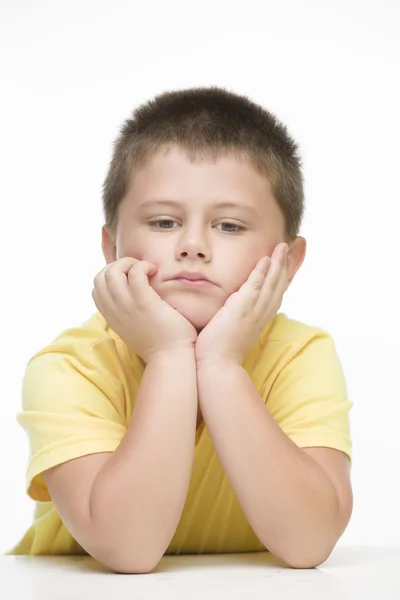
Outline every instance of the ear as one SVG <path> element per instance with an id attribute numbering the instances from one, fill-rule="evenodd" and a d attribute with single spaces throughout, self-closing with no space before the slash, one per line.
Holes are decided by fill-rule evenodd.
<path id="1" fill-rule="evenodd" d="M 297 236 L 294 241 L 288 244 L 289 248 L 288 253 L 288 286 L 291 283 L 296 273 L 299 269 L 303 262 L 306 254 L 306 248 L 307 244 L 306 239 L 300 236 Z"/>
<path id="2" fill-rule="evenodd" d="M 116 261 L 116 245 L 112 235 L 105 225 L 102 228 L 102 248 L 103 254 L 107 264 Z"/>

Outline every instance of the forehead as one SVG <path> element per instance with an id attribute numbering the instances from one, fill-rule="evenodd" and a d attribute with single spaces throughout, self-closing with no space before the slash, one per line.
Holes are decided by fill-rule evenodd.
<path id="1" fill-rule="evenodd" d="M 161 149 L 140 168 L 134 170 L 126 198 L 138 209 L 144 210 L 157 201 L 170 201 L 185 208 L 189 208 L 194 206 L 208 208 L 212 207 L 231 208 L 235 205 L 241 207 L 258 218 L 267 217 L 271 219 L 282 220 L 282 216 L 273 194 L 271 184 L 267 176 L 260 173 L 243 157 L 229 153 L 223 154 L 215 158 L 206 156 L 193 159 L 186 150 L 175 146 Z"/>
<path id="2" fill-rule="evenodd" d="M 186 185 L 192 186 L 197 184 L 204 188 L 208 188 L 212 186 L 238 188 L 248 188 L 248 193 L 259 191 L 266 193 L 271 193 L 271 187 L 268 178 L 255 170 L 246 159 L 227 152 L 216 157 L 206 156 L 190 156 L 188 152 L 178 146 L 171 146 L 157 150 L 156 154 L 150 157 L 142 167 L 135 169 L 131 181 L 131 186 L 137 189 L 169 185 L 178 190 Z"/>

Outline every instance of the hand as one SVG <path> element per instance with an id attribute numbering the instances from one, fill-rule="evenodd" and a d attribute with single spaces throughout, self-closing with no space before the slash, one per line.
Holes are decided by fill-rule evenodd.
<path id="1" fill-rule="evenodd" d="M 158 268 L 155 264 L 130 257 L 124 257 L 109 264 L 96 275 L 92 292 L 92 296 L 96 306 L 112 329 L 121 337 L 128 347 L 147 363 L 154 356 L 162 352 L 168 352 L 183 348 L 189 348 L 193 350 L 197 336 L 196 328 L 186 318 L 164 301 L 160 297 L 149 284 L 148 276 L 154 275 Z"/>
<path id="2" fill-rule="evenodd" d="M 235 362 L 241 365 L 247 354 L 258 339 L 268 323 L 276 314 L 281 305 L 284 293 L 288 287 L 286 244 L 277 244 L 271 257 L 265 256 L 260 259 L 246 281 L 238 291 L 229 296 L 224 305 L 214 316 L 198 336 L 195 348 L 196 363 L 198 367 L 207 363 L 217 363 Z"/>

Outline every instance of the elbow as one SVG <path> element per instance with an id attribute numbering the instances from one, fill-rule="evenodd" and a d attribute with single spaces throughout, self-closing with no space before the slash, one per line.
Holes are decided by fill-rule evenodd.
<path id="1" fill-rule="evenodd" d="M 157 566 L 159 561 L 156 563 L 144 564 L 121 564 L 120 566 L 110 567 L 113 572 L 117 574 L 149 574 L 154 571 Z"/>
<path id="2" fill-rule="evenodd" d="M 117 574 L 148 574 L 154 571 L 158 565 L 161 559 L 161 557 L 156 560 L 141 560 L 131 561 L 126 559 L 126 556 L 123 560 L 117 559 L 106 560 L 100 561 L 105 566 L 113 572 Z"/>
<path id="3" fill-rule="evenodd" d="M 287 559 L 284 559 L 290 568 L 297 569 L 313 569 L 323 564 L 329 558 L 330 554 L 326 556 L 316 558 L 314 557 L 307 557 L 299 556 L 301 557 L 296 557 L 292 560 L 291 558 Z"/>
<path id="4" fill-rule="evenodd" d="M 336 539 L 335 543 L 319 540 L 312 539 L 312 535 L 310 538 L 305 540 L 296 540 L 292 539 L 288 540 L 283 544 L 281 539 L 281 544 L 266 543 L 260 539 L 267 550 L 283 561 L 289 567 L 295 569 L 313 569 L 321 565 L 327 561 L 331 554 L 336 544 Z"/>
<path id="5" fill-rule="evenodd" d="M 334 525 L 331 525 L 329 531 L 326 531 L 324 535 L 315 534 L 310 536 L 300 544 L 292 544 L 290 548 L 286 548 L 285 555 L 281 557 L 290 567 L 300 569 L 310 569 L 318 567 L 328 560 L 347 525 L 351 515 L 351 505 L 348 511 L 342 516 L 341 520 Z"/>
<path id="6" fill-rule="evenodd" d="M 303 547 L 293 551 L 287 552 L 283 555 L 281 557 L 289 567 L 296 569 L 313 569 L 321 565 L 327 561 L 331 554 L 334 547 L 327 548 L 310 551 L 312 550 L 307 551 L 307 548 Z"/>
<path id="7" fill-rule="evenodd" d="M 158 565 L 165 552 L 166 548 L 153 540 L 145 539 L 134 533 L 126 535 L 118 535 L 115 531 L 113 536 L 106 536 L 102 530 L 92 528 L 91 535 L 87 537 L 85 541 L 81 540 L 81 545 L 89 555 L 112 572 L 119 574 L 147 574 L 152 572 Z M 131 538 L 135 538 L 133 543 Z"/>
<path id="8" fill-rule="evenodd" d="M 123 540 L 119 540 L 118 548 L 110 544 L 87 544 L 85 548 L 89 555 L 112 572 L 119 574 L 147 574 L 152 572 L 158 565 L 163 555 L 153 549 L 138 546 L 134 548 L 124 545 Z"/>

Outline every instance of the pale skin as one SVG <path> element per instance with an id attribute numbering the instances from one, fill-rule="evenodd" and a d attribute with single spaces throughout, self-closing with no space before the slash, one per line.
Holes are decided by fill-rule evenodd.
<path id="1" fill-rule="evenodd" d="M 102 246 L 107 265 L 97 277 L 99 287 L 115 290 L 108 297 L 129 304 L 132 290 L 142 301 L 143 316 L 150 301 L 154 315 L 159 315 L 159 327 L 153 327 L 153 338 L 146 333 L 145 319 L 134 319 L 144 323 L 141 332 L 128 335 L 111 302 L 94 290 L 94 301 L 112 327 L 147 363 L 179 347 L 186 354 L 192 352 L 197 375 L 197 427 L 204 418 L 222 465 L 255 532 L 266 547 L 293 566 L 313 567 L 325 560 L 348 524 L 352 509 L 349 460 L 343 453 L 329 448 L 298 448 L 277 426 L 241 365 L 246 355 L 269 321 L 278 311 L 284 295 L 305 257 L 306 242 L 300 235 L 285 248 L 283 217 L 273 197 L 269 181 L 246 163 L 233 156 L 223 156 L 216 162 L 190 162 L 183 150 L 173 147 L 152 159 L 133 179 L 130 190 L 121 205 L 115 239 L 104 226 Z M 216 284 L 204 290 L 177 285 L 169 279 L 182 270 L 198 270 Z M 242 207 L 218 208 L 218 201 L 229 201 Z M 251 440 L 242 432 L 252 430 Z M 272 454 L 280 460 L 267 460 Z"/>
<path id="2" fill-rule="evenodd" d="M 149 284 L 162 299 L 187 319 L 199 333 L 224 305 L 227 299 L 243 285 L 260 259 L 271 256 L 276 246 L 284 240 L 284 218 L 272 194 L 270 182 L 246 163 L 233 156 L 223 156 L 215 163 L 207 161 L 192 164 L 183 150 L 173 146 L 153 158 L 148 165 L 136 174 L 119 210 L 117 231 L 114 238 L 104 226 L 102 232 L 102 247 L 107 265 L 125 256 L 148 261 L 156 266 L 157 270 L 150 273 Z M 168 279 L 182 270 L 199 270 L 216 283 L 214 288 L 207 290 L 194 289 L 176 285 Z M 289 244 L 287 283 L 288 287 L 305 258 L 306 240 L 299 236 Z M 234 207 L 218 207 L 218 202 L 231 201 Z M 178 202 L 177 206 L 167 204 L 166 201 Z M 160 204 L 147 204 L 158 199 Z M 202 421 L 199 407 L 198 424 Z"/>

